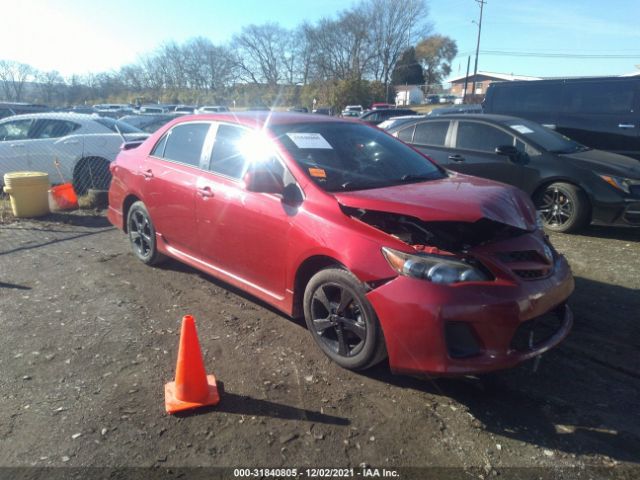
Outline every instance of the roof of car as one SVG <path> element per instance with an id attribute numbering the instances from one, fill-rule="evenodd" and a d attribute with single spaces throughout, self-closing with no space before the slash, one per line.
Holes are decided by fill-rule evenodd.
<path id="1" fill-rule="evenodd" d="M 68 120 L 84 121 L 93 120 L 97 118 L 104 118 L 94 115 L 96 114 L 87 114 L 68 112 L 43 112 L 41 113 L 31 113 L 16 115 L 11 117 L 7 117 L 2 120 L 11 119 L 39 119 L 37 118 L 45 119 Z"/>
<path id="2" fill-rule="evenodd" d="M 450 119 L 467 120 L 477 120 L 486 121 L 490 123 L 497 123 L 502 125 L 514 122 L 528 122 L 528 120 L 517 117 L 496 114 L 470 113 L 458 113 L 456 114 L 448 114 L 433 116 L 426 116 L 422 119 L 416 118 L 416 123 L 426 121 L 430 122 L 441 121 Z M 392 126 L 388 131 L 391 132 L 401 128 L 407 128 L 410 122 L 396 126 Z"/>
<path id="3" fill-rule="evenodd" d="M 260 127 L 271 124 L 276 125 L 300 123 L 315 123 L 338 122 L 354 122 L 354 120 L 344 119 L 321 115 L 311 115 L 303 113 L 289 112 L 247 111 L 249 112 L 221 112 L 184 116 L 179 121 L 180 123 L 188 121 L 219 120 L 225 120 L 251 127 Z"/>

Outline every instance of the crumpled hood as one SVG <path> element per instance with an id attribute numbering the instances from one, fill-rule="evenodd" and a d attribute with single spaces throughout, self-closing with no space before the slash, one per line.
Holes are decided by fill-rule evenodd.
<path id="1" fill-rule="evenodd" d="M 628 178 L 640 179 L 640 161 L 633 158 L 605 151 L 593 149 L 571 154 L 562 154 L 562 157 L 572 159 L 577 166 L 591 169 L 598 173 L 622 176 Z"/>
<path id="2" fill-rule="evenodd" d="M 530 231 L 536 229 L 536 211 L 531 201 L 525 193 L 514 187 L 475 177 L 450 172 L 448 177 L 443 179 L 381 188 L 340 193 L 334 193 L 335 197 L 340 204 L 352 208 L 394 213 L 415 217 L 427 222 L 438 221 L 456 221 L 472 223 L 484 218 L 517 228 Z"/>

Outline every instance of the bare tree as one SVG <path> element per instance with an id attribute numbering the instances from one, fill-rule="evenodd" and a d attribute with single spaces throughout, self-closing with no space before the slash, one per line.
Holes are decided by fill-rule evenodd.
<path id="1" fill-rule="evenodd" d="M 42 96 L 44 103 L 51 104 L 58 101 L 61 96 L 61 89 L 64 88 L 64 80 L 58 71 L 52 70 L 54 71 L 42 72 L 37 72 L 35 75 L 35 80 L 38 89 Z"/>
<path id="2" fill-rule="evenodd" d="M 250 25 L 243 28 L 240 34 L 234 36 L 233 43 L 238 53 L 238 65 L 243 79 L 255 83 L 266 83 L 270 86 L 275 86 L 286 78 L 288 46 L 289 32 L 275 23 L 268 23 L 263 25 Z"/>
<path id="3" fill-rule="evenodd" d="M 190 88 L 199 91 L 206 91 L 217 92 L 221 91 L 232 83 L 236 77 L 235 66 L 235 59 L 232 52 L 229 48 L 215 45 L 208 39 L 202 37 L 198 37 L 188 41 L 183 47 L 185 72 L 187 77 Z"/>
<path id="4" fill-rule="evenodd" d="M 348 79 L 360 79 L 366 74 L 374 56 L 373 49 L 371 48 L 367 18 L 363 13 L 362 9 L 353 9 L 342 12 L 336 20 L 324 18 L 320 20 L 316 26 L 306 29 L 312 53 L 310 60 L 312 64 L 313 79 L 317 81 Z"/>
<path id="5" fill-rule="evenodd" d="M 19 102 L 23 100 L 24 88 L 27 81 L 32 78 L 35 71 L 30 65 L 18 62 L 5 60 L 0 60 L 0 80 L 2 83 L 4 94 L 7 100 Z"/>
<path id="6" fill-rule="evenodd" d="M 420 38 L 424 38 L 431 31 L 431 26 L 427 23 L 428 8 L 425 0 L 405 0 L 400 3 L 393 0 L 368 0 L 361 8 L 366 12 L 366 16 L 369 20 L 370 36 L 375 56 L 373 64 L 373 78 L 388 85 L 394 68 L 403 51 L 416 43 Z"/>

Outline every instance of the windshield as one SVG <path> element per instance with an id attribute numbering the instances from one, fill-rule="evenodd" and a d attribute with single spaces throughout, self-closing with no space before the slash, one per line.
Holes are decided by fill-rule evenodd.
<path id="1" fill-rule="evenodd" d="M 325 123 L 306 123 L 286 125 L 277 125 L 270 127 L 294 159 L 317 185 L 328 192 L 367 189 L 443 178 L 446 174 L 435 165 L 407 146 L 379 130 L 364 125 L 347 123 L 329 122 Z"/>
<path id="2" fill-rule="evenodd" d="M 116 124 L 121 133 L 145 133 L 140 130 L 124 122 L 118 121 L 108 117 L 99 117 L 94 119 L 96 122 L 104 126 L 115 133 L 117 133 Z"/>
<path id="3" fill-rule="evenodd" d="M 509 122 L 508 126 L 521 134 L 526 138 L 537 144 L 544 149 L 553 153 L 574 153 L 579 151 L 583 151 L 589 148 L 537 123 L 519 119 Z"/>

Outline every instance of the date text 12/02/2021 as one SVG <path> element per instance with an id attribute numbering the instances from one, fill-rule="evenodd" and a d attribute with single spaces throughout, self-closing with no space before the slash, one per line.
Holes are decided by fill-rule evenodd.
<path id="1" fill-rule="evenodd" d="M 392 478 L 400 476 L 396 470 L 384 468 L 365 468 L 356 469 L 352 468 L 305 468 L 301 469 L 295 468 L 238 468 L 233 470 L 234 478 L 241 478 L 245 477 L 250 478 L 254 477 L 261 478 L 275 477 L 280 478 L 293 478 L 297 477 L 314 478 L 351 478 L 355 477 L 374 478 Z"/>

